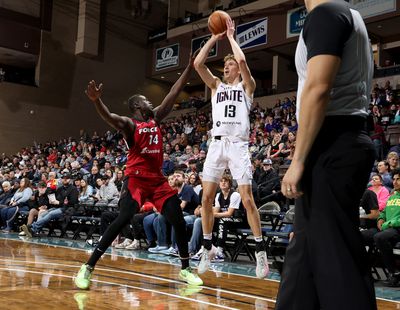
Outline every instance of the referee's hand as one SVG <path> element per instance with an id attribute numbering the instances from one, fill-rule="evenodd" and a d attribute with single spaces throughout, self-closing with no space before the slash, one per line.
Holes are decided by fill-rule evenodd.
<path id="1" fill-rule="evenodd" d="M 285 197 L 286 197 L 290 199 L 296 199 L 300 197 L 303 193 L 301 192 L 299 188 L 299 184 L 303 174 L 304 170 L 304 164 L 293 161 L 290 166 L 285 175 L 283 179 L 281 187 L 281 191 Z"/>

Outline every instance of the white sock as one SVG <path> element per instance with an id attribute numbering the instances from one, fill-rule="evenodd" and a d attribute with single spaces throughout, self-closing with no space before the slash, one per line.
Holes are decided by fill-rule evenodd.
<path id="1" fill-rule="evenodd" d="M 208 234 L 203 234 L 203 239 L 206 240 L 212 240 L 212 233 Z"/>
<path id="2" fill-rule="evenodd" d="M 258 242 L 262 242 L 263 240 L 262 236 L 257 236 L 259 237 L 254 237 L 255 241 Z"/>

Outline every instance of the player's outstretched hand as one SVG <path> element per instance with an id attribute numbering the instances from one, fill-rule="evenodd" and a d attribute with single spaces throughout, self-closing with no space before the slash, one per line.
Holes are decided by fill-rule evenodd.
<path id="1" fill-rule="evenodd" d="M 95 101 L 99 99 L 101 97 L 103 84 L 101 82 L 97 88 L 96 81 L 92 80 L 88 83 L 87 90 L 84 91 L 90 100 Z"/>
<path id="2" fill-rule="evenodd" d="M 230 18 L 226 20 L 226 27 L 227 25 L 226 36 L 229 38 L 227 39 L 232 38 L 233 38 L 235 31 L 235 22 Z"/>

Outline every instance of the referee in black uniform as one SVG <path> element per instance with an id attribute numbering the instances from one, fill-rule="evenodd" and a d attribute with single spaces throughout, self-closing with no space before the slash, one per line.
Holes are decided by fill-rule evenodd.
<path id="1" fill-rule="evenodd" d="M 305 0 L 306 7 L 309 12 L 299 39 L 295 58 L 297 71 L 299 76 L 297 114 L 299 125 L 294 158 L 282 182 L 282 193 L 289 198 L 296 198 L 294 238 L 288 248 L 276 305 L 276 310 L 311 310 L 316 309 L 333 310 L 364 310 L 377 309 L 373 283 L 361 236 L 358 229 L 359 221 L 359 202 L 365 188 L 374 160 L 374 147 L 366 131 L 366 121 L 373 70 L 372 50 L 365 25 L 359 13 L 349 8 L 346 2 L 339 0 Z"/>

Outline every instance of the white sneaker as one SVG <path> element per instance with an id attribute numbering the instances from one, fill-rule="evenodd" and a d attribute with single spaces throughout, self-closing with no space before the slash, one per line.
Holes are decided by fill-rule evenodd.
<path id="1" fill-rule="evenodd" d="M 151 253 L 157 253 L 157 254 L 162 252 L 163 251 L 167 250 L 169 248 L 166 246 L 159 246 L 157 245 L 156 247 L 150 248 L 147 250 Z"/>
<path id="2" fill-rule="evenodd" d="M 191 259 L 197 261 L 199 261 L 201 258 L 202 252 L 203 254 L 204 246 L 202 246 L 199 251 L 195 254 L 191 256 Z"/>
<path id="3" fill-rule="evenodd" d="M 17 235 L 22 236 L 26 236 L 26 233 L 23 231 L 22 231 Z"/>
<path id="4" fill-rule="evenodd" d="M 179 256 L 178 252 L 175 248 L 171 246 L 171 247 L 166 250 L 162 251 L 160 251 L 161 254 L 173 256 L 177 256 L 177 255 Z"/>
<path id="5" fill-rule="evenodd" d="M 124 248 L 127 250 L 136 250 L 140 249 L 140 244 L 139 240 L 135 239 L 134 240 L 130 245 L 129 245 Z"/>
<path id="6" fill-rule="evenodd" d="M 267 277 L 267 276 L 269 272 L 269 268 L 267 256 L 265 251 L 255 252 L 256 258 L 256 276 L 261 279 Z"/>
<path id="7" fill-rule="evenodd" d="M 223 249 L 220 247 L 218 247 L 217 250 L 217 252 L 213 259 L 210 261 L 213 263 L 219 262 L 223 262 L 225 258 L 225 256 L 223 252 Z"/>
<path id="8" fill-rule="evenodd" d="M 132 240 L 128 238 L 125 238 L 125 240 L 123 242 L 116 245 L 115 248 L 119 249 L 123 249 L 130 245 L 132 242 Z"/>
<path id="9" fill-rule="evenodd" d="M 214 259 L 217 253 L 217 249 L 213 244 L 211 250 L 208 250 L 204 248 L 203 253 L 202 253 L 200 262 L 198 266 L 198 273 L 201 274 L 205 272 L 209 269 L 211 261 L 212 260 Z"/>

